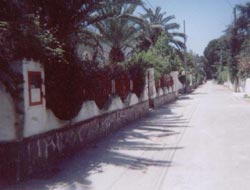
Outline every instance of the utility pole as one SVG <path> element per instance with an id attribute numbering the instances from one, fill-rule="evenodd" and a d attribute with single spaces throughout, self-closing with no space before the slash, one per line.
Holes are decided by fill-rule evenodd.
<path id="1" fill-rule="evenodd" d="M 220 54 L 219 52 L 220 57 L 219 62 L 219 70 L 218 68 L 219 72 L 222 72 L 223 70 L 223 51 L 221 47 L 220 49 Z M 217 75 L 217 81 L 219 79 Z M 218 71 L 217 70 L 217 72 L 218 72 Z"/>
<path id="2" fill-rule="evenodd" d="M 238 83 L 239 83 L 237 75 L 237 70 L 238 72 L 237 66 L 237 62 L 236 57 L 238 49 L 237 50 L 238 46 L 237 32 L 236 25 L 237 16 L 236 13 L 236 8 L 235 6 L 233 10 L 234 18 L 234 25 L 232 33 L 231 46 L 232 63 L 232 71 L 235 76 L 235 92 L 238 92 Z"/>
<path id="3" fill-rule="evenodd" d="M 235 6 L 233 10 L 234 14 L 234 27 L 236 27 L 236 18 L 237 20 L 236 12 L 236 8 Z"/>
<path id="4" fill-rule="evenodd" d="M 223 60 L 222 49 L 220 49 L 220 63 L 221 67 L 223 64 Z"/>
<path id="5" fill-rule="evenodd" d="M 184 31 L 184 47 L 185 45 L 184 50 L 184 62 L 185 76 L 185 84 L 183 85 L 185 85 L 184 89 L 184 93 L 187 93 L 187 64 L 186 55 L 187 51 L 186 42 L 186 24 L 184 19 L 183 23 Z"/>

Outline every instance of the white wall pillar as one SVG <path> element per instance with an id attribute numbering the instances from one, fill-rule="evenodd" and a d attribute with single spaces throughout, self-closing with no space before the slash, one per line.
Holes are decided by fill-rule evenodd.
<path id="1" fill-rule="evenodd" d="M 24 113 L 25 111 L 24 120 L 24 137 L 26 137 L 41 133 L 47 131 L 46 120 L 46 112 L 45 91 L 44 80 L 45 78 L 44 74 L 44 70 L 41 64 L 33 61 L 24 60 L 22 61 L 23 67 L 24 89 Z"/>
<path id="2" fill-rule="evenodd" d="M 151 69 L 147 69 L 148 83 L 149 87 L 148 87 L 150 92 L 149 93 L 150 97 L 148 98 L 153 99 L 157 96 L 157 94 L 155 85 L 154 72 L 154 68 L 149 68 Z"/>
<path id="3" fill-rule="evenodd" d="M 13 100 L 11 96 L 6 90 L 4 86 L 0 83 L 0 125 L 0 141 L 8 141 L 13 140 L 16 138 L 15 119 L 15 111 L 14 104 Z"/>
<path id="4" fill-rule="evenodd" d="M 178 74 L 179 76 L 178 71 L 173 71 L 169 74 L 171 75 L 173 79 L 174 85 L 173 89 L 176 94 L 177 95 L 178 95 L 178 91 L 183 88 L 183 86 L 179 80 L 178 76 Z"/>
<path id="5" fill-rule="evenodd" d="M 247 80 L 246 78 L 245 87 L 245 92 L 249 97 L 250 95 L 250 78 L 248 78 Z"/>

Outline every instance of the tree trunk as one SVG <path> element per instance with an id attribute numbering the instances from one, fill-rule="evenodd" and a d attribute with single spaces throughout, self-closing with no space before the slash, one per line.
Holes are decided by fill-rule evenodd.
<path id="1" fill-rule="evenodd" d="M 109 62 L 112 64 L 119 62 L 121 62 L 125 60 L 125 58 L 124 54 L 121 49 L 122 48 L 112 47 L 110 52 L 109 55 Z"/>

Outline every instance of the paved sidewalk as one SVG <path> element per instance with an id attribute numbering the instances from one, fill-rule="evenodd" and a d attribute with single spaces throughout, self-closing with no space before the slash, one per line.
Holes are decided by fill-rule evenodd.
<path id="1" fill-rule="evenodd" d="M 197 92 L 197 96 L 193 96 L 199 101 L 197 110 L 190 121 L 190 130 L 187 130 L 180 144 L 178 145 L 185 147 L 181 152 L 177 152 L 174 158 L 174 166 L 170 171 L 164 181 L 163 186 L 165 189 L 178 190 L 234 190 L 245 190 L 249 189 L 250 183 L 250 102 L 240 97 L 235 96 L 235 93 L 222 86 L 217 85 L 209 83 Z"/>
<path id="2" fill-rule="evenodd" d="M 37 178 L 9 187 L 1 187 L 0 189 L 46 190 L 161 190 L 247 190 L 250 183 L 250 104 L 242 99 L 236 97 L 228 90 L 224 87 L 208 82 L 207 84 L 199 88 L 192 94 L 180 97 L 179 100 L 173 103 L 152 111 L 145 117 L 110 136 L 98 143 L 82 151 L 77 153 L 72 157 L 56 166 L 52 172 L 44 174 Z"/>

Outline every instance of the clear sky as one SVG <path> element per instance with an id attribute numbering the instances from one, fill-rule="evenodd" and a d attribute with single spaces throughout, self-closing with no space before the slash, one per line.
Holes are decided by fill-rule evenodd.
<path id="1" fill-rule="evenodd" d="M 188 37 L 187 44 L 188 50 L 191 50 L 198 54 L 202 55 L 205 48 L 210 40 L 220 37 L 223 33 L 226 28 L 233 20 L 233 7 L 237 4 L 243 4 L 250 1 L 248 0 L 144 0 L 144 2 L 148 7 L 152 7 L 161 6 L 162 11 L 166 12 L 166 15 L 175 15 L 176 19 L 174 20 L 181 25 L 183 25 L 183 20 L 187 21 L 186 22 L 186 33 Z M 183 31 L 183 27 L 181 27 L 179 31 Z"/>

